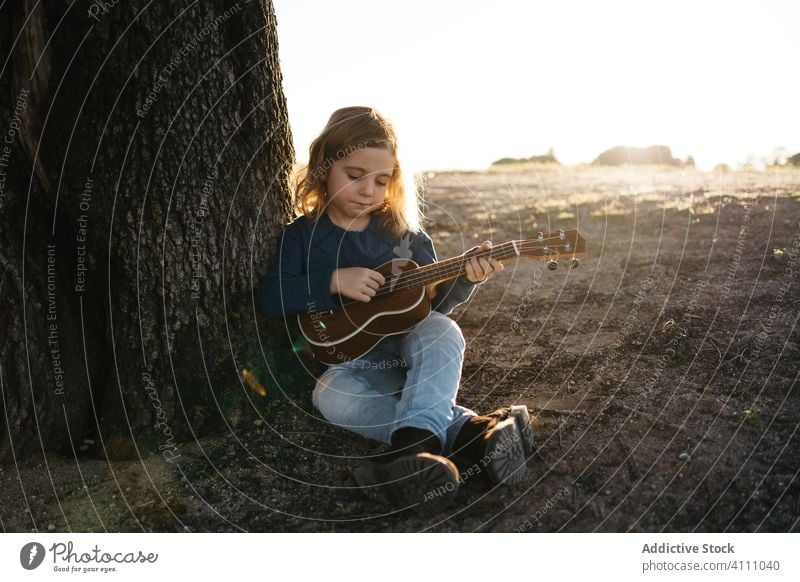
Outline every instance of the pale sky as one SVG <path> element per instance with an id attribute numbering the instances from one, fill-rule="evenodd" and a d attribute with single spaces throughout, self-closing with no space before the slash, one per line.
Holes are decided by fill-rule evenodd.
<path id="1" fill-rule="evenodd" d="M 781 146 L 792 154 L 800 152 L 800 0 L 783 0 L 715 2 L 700 0 L 645 1 L 379 0 L 273 0 L 278 20 L 281 66 L 298 161 L 307 161 L 308 146 L 336 108 L 352 105 L 372 105 L 395 123 L 404 155 L 416 169 L 484 169 L 497 158 L 538 156 L 552 147 L 562 164 L 589 163 L 602 151 L 616 145 L 641 147 L 657 144 L 669 145 L 677 158 L 692 154 L 700 168 L 709 169 L 721 161 L 735 166 L 753 155 L 765 157 Z"/>

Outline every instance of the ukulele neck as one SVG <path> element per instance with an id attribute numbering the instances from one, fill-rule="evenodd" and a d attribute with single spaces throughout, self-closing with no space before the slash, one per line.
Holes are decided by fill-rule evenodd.
<path id="1" fill-rule="evenodd" d="M 510 241 L 485 250 L 473 252 L 448 259 L 403 272 L 392 284 L 386 283 L 394 289 L 400 287 L 405 289 L 421 287 L 458 277 L 466 273 L 466 264 L 472 257 L 485 258 L 492 258 L 501 261 L 519 256 L 520 252 L 515 241 Z"/>
<path id="2" fill-rule="evenodd" d="M 472 258 L 493 258 L 499 261 L 515 258 L 521 255 L 540 260 L 549 261 L 553 264 L 560 258 L 568 258 L 574 261 L 587 255 L 586 240 L 575 230 L 558 230 L 547 234 L 540 232 L 537 238 L 514 240 L 482 250 L 472 250 L 459 256 L 408 270 L 389 278 L 378 292 L 387 293 L 402 289 L 409 289 L 427 286 L 458 277 L 466 273 L 466 263 Z"/>

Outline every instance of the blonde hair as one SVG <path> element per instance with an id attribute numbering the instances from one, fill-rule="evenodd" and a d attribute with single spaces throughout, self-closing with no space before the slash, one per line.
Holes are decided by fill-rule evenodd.
<path id="1" fill-rule="evenodd" d="M 382 226 L 385 231 L 399 237 L 407 232 L 419 233 L 421 226 L 421 214 L 419 207 L 417 185 L 412 175 L 406 175 L 401 170 L 396 135 L 391 123 L 376 111 L 368 107 L 354 106 L 340 109 L 334 112 L 322 132 L 310 145 L 308 164 L 300 168 L 294 179 L 294 209 L 297 215 L 307 215 L 315 220 L 319 219 L 329 202 L 326 184 L 328 173 L 334 162 L 343 159 L 353 152 L 369 147 L 376 147 L 388 150 L 394 158 L 394 168 L 388 184 L 384 206 L 378 212 L 383 215 Z"/>

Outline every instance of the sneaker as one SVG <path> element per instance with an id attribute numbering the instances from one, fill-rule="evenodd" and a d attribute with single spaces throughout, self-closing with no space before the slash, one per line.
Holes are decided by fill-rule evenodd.
<path id="1" fill-rule="evenodd" d="M 535 441 L 533 431 L 533 424 L 527 406 L 523 405 L 513 405 L 509 407 L 504 407 L 490 414 L 489 416 L 495 415 L 500 419 L 504 419 L 510 417 L 514 419 L 519 430 L 524 451 L 527 456 L 530 456 L 534 450 Z"/>
<path id="2" fill-rule="evenodd" d="M 454 455 L 466 468 L 462 472 L 470 475 L 474 471 L 479 472 L 485 469 L 490 482 L 514 486 L 523 480 L 526 472 L 526 461 L 534 449 L 534 439 L 530 416 L 526 406 L 515 405 L 510 407 L 505 407 L 488 414 L 469 418 L 464 424 L 456 438 L 453 447 Z"/>
<path id="3" fill-rule="evenodd" d="M 435 514 L 445 508 L 457 493 L 459 486 L 459 471 L 453 462 L 439 454 L 441 447 L 439 440 L 431 432 L 411 427 L 396 430 L 392 440 L 392 447 L 387 453 L 364 463 L 354 471 L 354 477 L 369 498 L 401 510 L 411 507 L 422 514 L 429 515 Z"/>

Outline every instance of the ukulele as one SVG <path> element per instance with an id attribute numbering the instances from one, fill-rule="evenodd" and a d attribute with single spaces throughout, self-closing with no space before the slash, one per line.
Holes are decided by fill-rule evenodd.
<path id="1" fill-rule="evenodd" d="M 523 255 L 548 262 L 548 268 L 554 271 L 560 258 L 570 259 L 574 268 L 580 258 L 587 256 L 586 241 L 576 230 L 559 230 L 547 234 L 539 233 L 537 238 L 510 241 L 485 250 L 474 250 L 449 259 L 422 266 L 409 259 L 393 259 L 374 269 L 385 277 L 385 282 L 368 302 L 352 300 L 335 310 L 319 310 L 298 314 L 297 319 L 300 330 L 317 359 L 324 364 L 333 365 L 356 359 L 368 352 L 385 336 L 406 333 L 431 313 L 431 300 L 428 291 L 433 285 L 466 274 L 465 263 L 472 257 L 492 258 L 501 261 Z"/>

